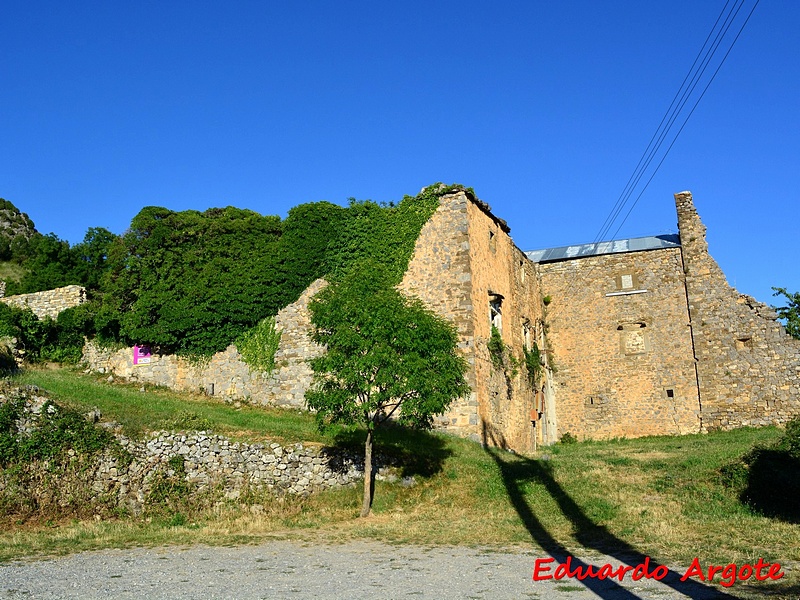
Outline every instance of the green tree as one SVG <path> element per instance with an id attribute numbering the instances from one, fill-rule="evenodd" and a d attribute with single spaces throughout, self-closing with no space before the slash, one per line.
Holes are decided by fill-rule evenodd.
<path id="1" fill-rule="evenodd" d="M 305 288 L 316 279 L 325 275 L 325 261 L 328 248 L 336 246 L 337 239 L 348 210 L 330 202 L 318 202 L 302 204 L 290 209 L 287 217 L 283 223 L 283 229 L 278 248 L 278 262 L 275 286 L 281 290 L 280 308 L 297 300 Z"/>
<path id="2" fill-rule="evenodd" d="M 77 261 L 76 257 L 72 252 L 68 242 L 60 239 L 54 233 L 43 235 L 37 233 L 25 242 L 25 246 L 17 255 L 22 259 L 22 263 L 27 272 L 19 283 L 9 282 L 6 293 L 10 295 L 35 292 L 80 283 L 76 273 Z"/>
<path id="3" fill-rule="evenodd" d="M 306 394 L 307 405 L 316 412 L 320 427 L 335 423 L 366 428 L 363 502 L 361 516 L 369 515 L 372 501 L 372 453 L 376 427 L 393 417 L 407 426 L 426 428 L 431 426 L 433 416 L 444 412 L 454 399 L 466 395 L 470 389 L 464 378 L 467 367 L 465 360 L 456 353 L 457 335 L 454 326 L 425 308 L 420 301 L 405 298 L 391 285 L 391 275 L 375 261 L 365 260 L 340 279 L 321 291 L 310 304 L 314 341 L 327 347 L 325 354 L 311 361 L 315 382 Z"/>
<path id="4" fill-rule="evenodd" d="M 776 308 L 780 319 L 783 319 L 787 333 L 796 339 L 800 339 L 800 292 L 789 293 L 785 288 L 773 287 L 774 292 L 773 296 L 784 296 L 788 302 L 786 306 Z"/>
<path id="5" fill-rule="evenodd" d="M 89 289 L 94 290 L 99 288 L 104 274 L 109 267 L 108 256 L 112 247 L 120 238 L 103 227 L 93 227 L 88 229 L 82 242 L 72 247 L 75 278 L 80 284 Z"/>
<path id="6" fill-rule="evenodd" d="M 109 270 L 104 282 L 104 298 L 97 316 L 96 329 L 101 337 L 115 337 L 114 330 L 119 329 L 119 338 L 131 343 L 149 344 L 164 351 L 206 355 L 221 351 L 241 334 L 267 316 L 274 315 L 281 306 L 281 289 L 275 285 L 281 227 L 280 218 L 231 207 L 211 209 L 201 212 L 191 210 L 175 212 L 159 207 L 146 207 L 133 219 L 130 231 L 122 237 L 121 248 L 113 246 L 108 250 Z"/>

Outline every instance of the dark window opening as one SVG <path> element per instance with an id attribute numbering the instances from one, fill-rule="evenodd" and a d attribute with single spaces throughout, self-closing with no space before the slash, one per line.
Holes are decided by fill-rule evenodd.
<path id="1" fill-rule="evenodd" d="M 496 328 L 500 334 L 502 331 L 502 306 L 503 296 L 489 291 L 489 307 L 490 325 Z"/>

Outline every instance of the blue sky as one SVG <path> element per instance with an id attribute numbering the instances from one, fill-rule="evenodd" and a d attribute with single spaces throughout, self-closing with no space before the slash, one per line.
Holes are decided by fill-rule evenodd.
<path id="1" fill-rule="evenodd" d="M 467 184 L 510 224 L 516 244 L 525 250 L 594 241 L 722 9 L 725 1 L 401 2 L 48 2 L 4 0 L 0 8 L 0 194 L 30 215 L 41 232 L 53 232 L 75 244 L 89 227 L 100 225 L 121 234 L 141 207 L 155 204 L 177 210 L 233 205 L 283 217 L 292 205 L 323 199 L 343 204 L 350 197 L 390 202 L 436 181 Z M 762 0 L 727 60 L 670 153 L 616 238 L 676 232 L 673 193 L 689 189 L 709 232 L 710 251 L 739 290 L 771 303 L 771 285 L 800 290 L 797 232 L 800 213 L 800 129 L 797 109 L 800 91 L 800 4 L 789 0 Z M 734 30 L 756 1 L 746 0 Z"/>

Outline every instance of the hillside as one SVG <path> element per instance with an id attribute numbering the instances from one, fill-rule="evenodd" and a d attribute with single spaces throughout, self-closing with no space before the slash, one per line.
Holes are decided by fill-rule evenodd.
<path id="1" fill-rule="evenodd" d="M 67 515 L 29 515 L 25 520 L 8 513 L 0 539 L 0 556 L 5 557 L 135 544 L 194 543 L 219 544 L 260 540 L 276 533 L 286 536 L 336 540 L 365 537 L 397 542 L 555 548 L 584 551 L 629 552 L 688 566 L 696 555 L 705 564 L 743 563 L 761 557 L 790 566 L 800 561 L 800 525 L 763 517 L 738 501 L 736 492 L 723 486 L 720 470 L 757 444 L 769 444 L 782 434 L 774 427 L 678 437 L 658 437 L 556 445 L 536 459 L 515 455 L 454 437 L 390 428 L 377 442 L 377 452 L 400 460 L 402 476 L 414 479 L 377 482 L 373 519 L 356 519 L 360 492 L 357 487 L 278 501 L 256 491 L 210 510 L 200 503 L 145 520 L 121 516 L 105 523 L 71 523 Z M 282 444 L 303 441 L 346 446 L 358 439 L 358 433 L 340 432 L 323 436 L 315 431 L 312 416 L 290 411 L 241 410 L 197 397 L 156 390 L 143 393 L 134 387 L 113 385 L 65 371 L 31 371 L 17 381 L 49 390 L 55 398 L 85 411 L 98 405 L 105 418 L 116 421 L 128 432 L 161 428 L 190 414 L 235 440 L 262 440 L 278 436 Z M 786 590 L 797 585 L 797 574 L 790 573 L 776 588 Z"/>

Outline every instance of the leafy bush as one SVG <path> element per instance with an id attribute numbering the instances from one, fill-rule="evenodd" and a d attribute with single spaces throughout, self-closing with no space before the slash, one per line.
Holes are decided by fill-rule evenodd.
<path id="1" fill-rule="evenodd" d="M 775 308 L 780 318 L 783 322 L 787 332 L 796 339 L 800 339 L 800 292 L 788 292 L 785 288 L 773 287 L 774 292 L 772 296 L 783 296 L 787 302 L 787 306 Z"/>
<path id="2" fill-rule="evenodd" d="M 755 447 L 736 461 L 725 466 L 720 470 L 722 481 L 726 486 L 739 494 L 739 500 L 756 511 L 775 518 L 796 523 L 800 522 L 800 418 L 795 418 L 787 424 L 785 432 L 774 445 L 767 447 Z"/>
<path id="3" fill-rule="evenodd" d="M 537 344 L 535 342 L 532 349 L 523 348 L 524 356 L 528 379 L 531 387 L 535 389 L 538 385 L 541 375 L 542 366 L 541 363 L 541 355 Z"/>
<path id="4" fill-rule="evenodd" d="M 267 373 L 271 373 L 275 366 L 275 355 L 279 347 L 281 337 L 281 333 L 275 329 L 275 317 L 268 317 L 259 322 L 256 326 L 242 334 L 236 342 L 236 346 L 244 361 L 254 370 Z"/>
<path id="5" fill-rule="evenodd" d="M 16 347 L 24 352 L 25 359 L 29 362 L 50 361 L 66 363 L 76 363 L 80 360 L 85 336 L 90 336 L 94 331 L 92 306 L 84 304 L 62 311 L 55 321 L 49 317 L 40 320 L 29 308 L 22 309 L 0 302 L 0 337 L 16 339 Z"/>
<path id="6" fill-rule="evenodd" d="M 494 367 L 501 371 L 504 367 L 504 356 L 505 346 L 499 331 L 493 324 L 491 327 L 491 334 L 487 344 L 491 359 Z"/>
<path id="7" fill-rule="evenodd" d="M 175 418 L 170 420 L 165 423 L 165 428 L 175 431 L 211 431 L 214 426 L 210 420 L 190 411 L 181 411 Z"/>
<path id="8" fill-rule="evenodd" d="M 566 445 L 569 444 L 574 444 L 578 442 L 578 438 L 569 432 L 564 432 L 561 436 L 558 443 Z"/>
<path id="9" fill-rule="evenodd" d="M 39 460 L 52 460 L 63 456 L 69 450 L 88 455 L 102 451 L 112 444 L 113 436 L 107 431 L 97 427 L 78 412 L 58 405 L 48 400 L 42 406 L 38 417 L 33 417 L 25 412 L 26 400 L 24 395 L 10 394 L 5 402 L 0 403 L 0 466 L 4 467 L 14 463 L 26 463 Z M 35 426 L 26 431 L 20 429 L 19 425 L 22 420 L 31 420 L 35 421 Z"/>

